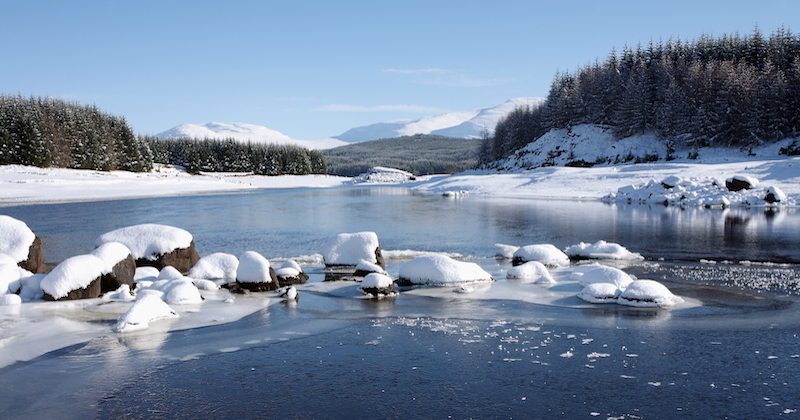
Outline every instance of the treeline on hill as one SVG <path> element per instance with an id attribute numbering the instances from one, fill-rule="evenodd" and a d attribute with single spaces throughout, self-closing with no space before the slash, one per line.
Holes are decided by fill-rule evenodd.
<path id="1" fill-rule="evenodd" d="M 367 172 L 376 165 L 404 170 L 417 175 L 460 172 L 473 167 L 477 162 L 476 151 L 480 143 L 479 139 L 454 138 L 437 135 L 416 134 L 412 136 L 384 139 L 355 143 L 322 151 L 328 168 L 328 175 L 354 176 Z"/>
<path id="2" fill-rule="evenodd" d="M 104 113 L 94 106 L 88 106 L 50 98 L 25 98 L 21 96 L 0 95 L 0 164 L 19 164 L 43 167 L 53 166 L 68 168 L 104 170 L 117 169 L 133 171 L 149 171 L 152 167 L 152 156 L 147 145 L 137 138 L 123 118 Z"/>
<path id="3" fill-rule="evenodd" d="M 326 162 L 321 152 L 292 145 L 240 143 L 233 139 L 216 140 L 183 138 L 175 139 L 161 139 L 148 136 L 143 138 L 152 150 L 154 161 L 158 163 L 178 165 L 185 167 L 187 171 L 196 173 L 201 171 L 214 172 L 252 172 L 258 175 L 287 175 L 326 174 Z"/>
<path id="4" fill-rule="evenodd" d="M 76 169 L 150 171 L 155 163 L 183 165 L 190 171 L 249 172 L 266 175 L 327 173 L 322 153 L 291 145 L 257 144 L 244 144 L 229 140 L 188 139 L 164 140 L 148 136 L 136 136 L 123 118 L 102 112 L 96 107 L 50 98 L 25 98 L 21 96 L 0 95 L 0 164 L 17 164 L 44 167 L 50 166 Z"/>
<path id="5" fill-rule="evenodd" d="M 498 122 L 493 136 L 487 138 L 480 146 L 480 164 L 487 164 L 505 158 L 552 129 L 568 128 L 580 124 L 597 124 L 610 126 L 618 139 L 650 131 L 657 133 L 673 151 L 677 147 L 697 148 L 709 146 L 746 147 L 796 136 L 800 133 L 800 37 L 781 27 L 767 38 L 756 28 L 750 36 L 724 35 L 716 39 L 708 36 L 687 42 L 680 41 L 652 42 L 646 47 L 624 48 L 620 56 L 614 50 L 604 62 L 596 62 L 572 73 L 560 73 L 555 76 L 548 96 L 542 106 L 517 108 Z"/>

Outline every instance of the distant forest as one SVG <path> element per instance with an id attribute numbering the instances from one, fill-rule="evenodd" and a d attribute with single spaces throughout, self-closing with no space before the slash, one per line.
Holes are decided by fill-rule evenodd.
<path id="1" fill-rule="evenodd" d="M 295 175 L 318 174 L 325 174 L 327 170 L 324 156 L 318 150 L 310 150 L 299 146 L 291 145 L 248 143 L 240 143 L 233 139 L 216 140 L 183 138 L 177 139 L 162 139 L 148 136 L 143 138 L 152 151 L 154 162 L 184 166 L 190 172 L 252 172 L 258 175 L 276 175 L 291 174 Z"/>
<path id="2" fill-rule="evenodd" d="M 691 149 L 708 146 L 747 147 L 798 136 L 800 132 L 800 37 L 781 27 L 767 38 L 757 27 L 750 36 L 726 35 L 716 38 L 704 36 L 692 41 L 650 42 L 646 47 L 624 48 L 621 54 L 613 50 L 604 62 L 599 61 L 573 72 L 560 73 L 555 76 L 546 101 L 539 107 L 519 107 L 498 122 L 492 137 L 488 137 L 480 144 L 479 159 L 481 164 L 486 165 L 506 157 L 553 129 L 569 128 L 581 124 L 609 125 L 618 139 L 647 132 L 654 132 L 665 141 L 669 149 L 683 147 Z"/>
<path id="3" fill-rule="evenodd" d="M 460 172 L 474 167 L 477 162 L 476 151 L 481 141 L 477 139 L 454 138 L 437 135 L 416 134 L 412 136 L 384 139 L 355 143 L 322 151 L 325 157 L 329 175 L 354 176 L 367 172 L 376 165 L 404 170 L 419 175 L 450 173 Z"/>
<path id="4" fill-rule="evenodd" d="M 252 172 L 266 175 L 326 173 L 325 161 L 321 153 L 293 145 L 255 144 L 243 144 L 230 140 L 186 139 L 163 140 L 153 137 L 135 135 L 124 118 L 104 113 L 96 107 L 50 98 L 25 98 L 21 96 L 0 95 L 0 164 L 17 164 L 34 166 L 100 170 L 150 171 L 155 163 L 182 165 L 192 172 L 206 171 L 227 172 Z"/>

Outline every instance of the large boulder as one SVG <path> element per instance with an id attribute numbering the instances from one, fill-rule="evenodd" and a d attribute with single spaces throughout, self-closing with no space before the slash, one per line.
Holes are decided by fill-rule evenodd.
<path id="1" fill-rule="evenodd" d="M 100 279 L 101 294 L 119 289 L 121 286 L 126 285 L 133 289 L 134 287 L 134 278 L 136 270 L 136 264 L 128 248 L 122 244 L 117 242 L 108 242 L 95 249 L 92 254 L 104 261 L 105 267 Z"/>
<path id="2" fill-rule="evenodd" d="M 360 232 L 356 233 L 342 233 L 331 239 L 323 248 L 322 253 L 326 267 L 333 268 L 342 268 L 344 267 L 353 268 L 363 260 L 371 263 L 376 264 L 385 269 L 385 262 L 380 248 L 377 234 L 373 232 Z"/>
<path id="3" fill-rule="evenodd" d="M 43 291 L 45 300 L 70 300 L 96 298 L 101 295 L 101 279 L 106 265 L 104 261 L 92 254 L 85 254 L 72 257 L 65 260 L 58 265 L 42 280 L 40 284 Z"/>
<path id="4" fill-rule="evenodd" d="M 239 263 L 236 274 L 236 282 L 225 286 L 235 292 L 247 291 L 252 292 L 273 291 L 279 289 L 281 285 L 275 271 L 268 260 L 260 254 L 254 251 L 247 251 L 239 257 Z"/>
<path id="5" fill-rule="evenodd" d="M 129 248 L 134 259 L 137 267 L 150 266 L 161 269 L 167 266 L 173 266 L 182 273 L 186 275 L 200 258 L 196 250 L 192 235 L 188 232 L 182 229 L 170 226 L 155 224 L 141 224 L 118 229 L 104 234 L 97 238 L 95 245 L 99 246 L 107 242 L 119 242 Z"/>
<path id="6" fill-rule="evenodd" d="M 475 263 L 458 261 L 446 256 L 438 254 L 431 254 L 418 257 L 400 266 L 399 278 L 396 282 L 398 286 L 406 287 L 411 286 L 457 286 L 464 283 L 482 283 L 495 281 L 490 274 Z"/>
<path id="7" fill-rule="evenodd" d="M 4 254 L 10 257 L 22 268 L 35 274 L 40 274 L 45 272 L 43 246 L 41 238 L 37 237 L 25 222 L 19 220 L 5 215 L 0 215 L 0 254 Z"/>
<path id="8" fill-rule="evenodd" d="M 729 191 L 734 192 L 746 189 L 747 190 L 753 189 L 758 185 L 758 181 L 755 179 L 747 176 L 741 175 L 737 175 L 730 178 L 726 179 L 725 183 L 726 187 Z"/>

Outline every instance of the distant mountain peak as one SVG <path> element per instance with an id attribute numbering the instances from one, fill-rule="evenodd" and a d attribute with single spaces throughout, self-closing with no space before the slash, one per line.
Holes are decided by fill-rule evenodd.
<path id="1" fill-rule="evenodd" d="M 517 97 L 509 100 L 495 107 L 461 111 L 419 118 L 387 121 L 353 128 L 340 135 L 332 137 L 349 143 L 419 134 L 434 134 L 452 137 L 479 138 L 484 128 L 491 133 L 499 120 L 515 108 L 519 106 L 530 105 L 537 105 L 544 101 L 544 98 L 532 97 Z"/>
<path id="2" fill-rule="evenodd" d="M 278 131 L 254 124 L 239 123 L 210 122 L 202 124 L 195 124 L 187 123 L 179 125 L 169 130 L 156 134 L 160 138 L 172 138 L 225 139 L 232 138 L 239 142 L 283 144 L 291 144 L 313 149 L 325 149 L 347 144 L 340 140 L 329 138 L 312 141 L 294 139 Z"/>

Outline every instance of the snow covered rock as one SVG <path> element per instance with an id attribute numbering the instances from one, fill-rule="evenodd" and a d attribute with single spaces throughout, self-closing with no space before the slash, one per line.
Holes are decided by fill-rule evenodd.
<path id="1" fill-rule="evenodd" d="M 235 280 L 237 277 L 237 271 L 240 263 L 237 257 L 228 253 L 218 252 L 201 258 L 189 271 L 189 276 L 194 278 L 205 279 L 224 279 Z"/>
<path id="2" fill-rule="evenodd" d="M 0 253 L 0 295 L 17 293 L 21 288 L 24 281 L 34 274 L 18 266 L 12 258 Z"/>
<path id="3" fill-rule="evenodd" d="M 538 261 L 548 267 L 556 268 L 569 266 L 570 263 L 569 258 L 566 254 L 551 244 L 535 244 L 521 247 L 513 253 L 512 265 L 516 266 L 531 261 Z"/>
<path id="4" fill-rule="evenodd" d="M 623 271 L 617 268 L 600 265 L 590 265 L 577 279 L 580 285 L 584 287 L 597 283 L 605 283 L 612 284 L 622 290 L 623 290 L 635 280 L 632 277 Z M 570 279 L 575 279 L 571 275 Z"/>
<path id="5" fill-rule="evenodd" d="M 44 293 L 41 288 L 41 282 L 45 275 L 43 274 L 35 274 L 31 276 L 20 280 L 20 289 L 18 293 L 22 300 L 26 302 L 43 298 Z"/>
<path id="6" fill-rule="evenodd" d="M 592 244 L 582 242 L 578 244 L 569 247 L 564 251 L 570 258 L 583 259 L 604 259 L 627 260 L 640 260 L 644 258 L 639 254 L 631 252 L 621 245 L 600 240 Z"/>
<path id="7" fill-rule="evenodd" d="M 260 254 L 254 251 L 247 251 L 239 257 L 239 263 L 236 273 L 236 284 L 226 286 L 232 290 L 239 292 L 243 289 L 249 291 L 268 291 L 277 290 L 280 286 L 277 276 L 269 261 Z"/>
<path id="8" fill-rule="evenodd" d="M 300 265 L 295 260 L 288 260 L 283 263 L 279 269 L 274 272 L 276 276 L 279 284 L 282 286 L 305 283 L 309 277 L 306 273 L 304 273 Z"/>
<path id="9" fill-rule="evenodd" d="M 776 203 L 785 202 L 788 197 L 782 190 L 775 186 L 771 186 L 766 189 L 766 194 L 763 199 L 768 203 Z"/>
<path id="10" fill-rule="evenodd" d="M 122 228 L 106 233 L 97 238 L 95 245 L 99 246 L 107 242 L 118 242 L 128 247 L 132 256 L 136 261 L 136 266 L 152 266 L 160 269 L 166 266 L 173 266 L 182 273 L 187 273 L 199 259 L 191 233 L 179 228 L 156 224 L 141 224 Z"/>
<path id="11" fill-rule="evenodd" d="M 640 307 L 669 307 L 683 302 L 683 299 L 671 293 L 669 289 L 661 283 L 651 280 L 636 280 L 628 285 L 620 294 L 617 300 L 617 304 Z"/>
<path id="12" fill-rule="evenodd" d="M 537 261 L 531 261 L 512 268 L 507 271 L 507 279 L 523 279 L 528 281 L 532 281 L 538 284 L 551 284 L 556 282 L 543 264 Z"/>
<path id="13" fill-rule="evenodd" d="M 377 297 L 386 296 L 395 296 L 397 293 L 392 278 L 384 274 L 375 273 L 371 273 L 366 275 L 358 288 L 361 291 L 365 294 Z"/>
<path id="14" fill-rule="evenodd" d="M 178 314 L 174 311 L 156 294 L 145 293 L 138 296 L 136 301 L 126 313 L 119 318 L 114 328 L 115 331 L 123 333 L 147 329 L 150 323 L 158 320 L 172 318 L 177 318 Z"/>
<path id="15" fill-rule="evenodd" d="M 282 298 L 287 301 L 299 301 L 299 294 L 294 286 L 288 286 L 278 290 L 278 297 Z"/>
<path id="16" fill-rule="evenodd" d="M 385 263 L 380 248 L 377 234 L 374 232 L 360 232 L 356 233 L 342 233 L 329 240 L 327 244 L 323 247 L 322 252 L 326 267 L 354 267 L 359 264 L 362 260 L 375 264 L 385 269 Z"/>
<path id="17" fill-rule="evenodd" d="M 737 175 L 730 178 L 726 179 L 725 184 L 726 188 L 730 191 L 734 192 L 746 189 L 747 190 L 754 189 L 758 185 L 758 181 L 755 179 L 747 176 L 741 175 Z"/>
<path id="18" fill-rule="evenodd" d="M 164 293 L 163 300 L 168 304 L 172 305 L 195 304 L 202 303 L 204 300 L 192 279 L 186 277 L 181 279 L 176 279 L 170 280 L 164 288 Z"/>
<path id="19" fill-rule="evenodd" d="M 378 265 L 362 260 L 356 265 L 354 275 L 356 277 L 365 277 L 371 273 L 376 273 L 386 275 L 386 271 Z"/>
<path id="20" fill-rule="evenodd" d="M 94 298 L 100 297 L 101 291 L 100 277 L 104 274 L 106 263 L 95 255 L 86 254 L 72 257 L 63 261 L 41 280 L 40 284 L 46 300 L 68 300 Z"/>
<path id="21" fill-rule="evenodd" d="M 5 254 L 12 258 L 16 264 L 28 271 L 36 274 L 45 272 L 45 268 L 42 241 L 24 222 L 6 215 L 0 215 L 0 254 Z"/>
<path id="22" fill-rule="evenodd" d="M 116 290 L 125 285 L 131 288 L 134 284 L 134 277 L 136 270 L 136 264 L 128 248 L 123 244 L 116 242 L 106 242 L 90 253 L 103 261 L 105 265 L 100 281 L 101 283 L 101 294 Z"/>
<path id="23" fill-rule="evenodd" d="M 374 167 L 368 172 L 357 176 L 351 181 L 355 184 L 370 183 L 401 183 L 416 179 L 412 173 L 411 173 L 397 169 L 382 167 Z"/>
<path id="24" fill-rule="evenodd" d="M 590 303 L 616 303 L 617 299 L 621 292 L 619 288 L 615 284 L 609 283 L 595 283 L 585 286 L 577 295 L 578 298 Z"/>
<path id="25" fill-rule="evenodd" d="M 179 279 L 184 277 L 182 273 L 181 273 L 175 268 L 171 266 L 166 266 L 159 271 L 157 276 L 157 280 L 168 280 Z"/>
<path id="26" fill-rule="evenodd" d="M 521 247 L 517 246 L 497 243 L 494 245 L 499 248 L 498 252 L 496 253 L 495 257 L 501 259 L 512 259 L 514 253 Z"/>
<path id="27" fill-rule="evenodd" d="M 456 261 L 444 255 L 434 254 L 418 257 L 400 266 L 399 278 L 397 282 L 398 286 L 454 286 L 464 283 L 494 282 L 490 274 L 474 263 Z"/>

